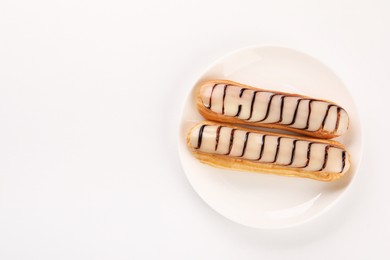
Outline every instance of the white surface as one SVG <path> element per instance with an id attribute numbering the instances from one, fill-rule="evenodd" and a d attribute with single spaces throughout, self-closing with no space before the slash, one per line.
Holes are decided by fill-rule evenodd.
<path id="1" fill-rule="evenodd" d="M 239 1 L 235 3 L 203 1 L 184 2 L 164 1 L 145 2 L 123 1 L 27 1 L 3 0 L 0 6 L 0 259 L 272 259 L 388 259 L 390 235 L 390 176 L 388 168 L 389 127 L 388 112 L 390 54 L 389 1 Z M 232 50 L 252 44 L 283 44 L 302 50 L 318 58 L 337 72 L 350 89 L 359 107 L 365 129 L 365 149 L 360 173 L 344 197 L 326 214 L 307 224 L 286 230 L 264 231 L 244 227 L 223 218 L 208 207 L 191 188 L 179 163 L 177 148 L 178 119 L 185 94 L 205 67 L 217 58 Z"/>
<path id="2" fill-rule="evenodd" d="M 249 227 L 268 229 L 289 227 L 301 224 L 318 216 L 323 213 L 335 203 L 347 189 L 356 173 L 361 158 L 362 138 L 361 127 L 356 107 L 351 96 L 338 76 L 327 67 L 316 59 L 305 54 L 289 48 L 273 46 L 252 46 L 228 54 L 211 65 L 193 85 L 186 97 L 186 101 L 180 121 L 179 152 L 183 168 L 192 186 L 202 199 L 216 211 L 227 218 Z M 334 101 L 348 111 L 351 122 L 349 132 L 336 139 L 344 144 L 352 159 L 352 165 L 346 176 L 337 182 L 329 183 L 297 178 L 289 178 L 273 175 L 256 174 L 216 168 L 201 163 L 189 152 L 187 145 L 187 134 L 194 125 L 205 119 L 198 113 L 196 106 L 196 95 L 195 88 L 199 83 L 213 79 L 226 79 L 261 88 L 300 94 Z"/>

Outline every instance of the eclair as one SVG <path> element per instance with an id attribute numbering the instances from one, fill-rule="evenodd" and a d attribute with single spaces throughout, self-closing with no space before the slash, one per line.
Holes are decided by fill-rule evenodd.
<path id="1" fill-rule="evenodd" d="M 187 145 L 194 156 L 202 162 L 212 166 L 243 171 L 249 171 L 261 173 L 269 173 L 289 176 L 309 178 L 321 181 L 334 181 L 340 178 L 347 173 L 350 167 L 350 156 L 343 145 L 333 140 L 323 140 L 284 134 L 274 133 L 262 131 L 209 121 L 204 121 L 191 128 L 187 135 Z"/>
<path id="2" fill-rule="evenodd" d="M 349 117 L 345 109 L 338 105 L 330 101 L 308 97 L 306 96 L 256 88 L 231 81 L 223 80 L 211 80 L 202 83 L 196 87 L 196 101 L 198 110 L 202 116 L 209 120 L 230 123 L 232 123 L 286 130 L 318 138 L 332 138 L 337 137 L 343 134 L 347 131 L 349 123 Z"/>

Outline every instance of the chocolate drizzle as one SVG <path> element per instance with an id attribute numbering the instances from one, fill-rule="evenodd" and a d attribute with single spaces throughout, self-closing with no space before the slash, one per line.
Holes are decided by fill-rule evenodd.
<path id="1" fill-rule="evenodd" d="M 338 132 L 337 131 L 339 127 L 340 118 L 341 114 L 340 116 L 341 108 L 339 107 L 337 107 L 337 118 L 335 126 L 335 128 L 334 132 Z"/>
<path id="2" fill-rule="evenodd" d="M 314 100 L 310 100 L 308 105 L 309 109 L 309 112 L 307 118 L 306 127 L 302 129 L 305 129 L 306 131 L 309 127 L 309 123 L 312 109 L 311 110 L 311 105 L 313 101 Z"/>
<path id="3" fill-rule="evenodd" d="M 305 168 L 309 165 L 310 159 L 311 147 L 313 143 L 311 141 L 308 145 L 307 152 L 307 160 L 305 166 L 299 167 L 300 168 Z"/>
<path id="4" fill-rule="evenodd" d="M 261 160 L 261 159 L 263 155 L 264 150 L 265 140 L 266 135 L 263 135 L 262 138 L 262 143 L 259 155 L 259 158 L 256 160 Z"/>
<path id="5" fill-rule="evenodd" d="M 328 114 L 329 112 L 331 107 L 335 105 L 329 104 L 327 108 L 327 110 L 324 117 L 322 122 L 321 127 L 320 129 L 324 129 L 325 124 L 326 122 L 326 118 L 327 120 Z"/>
<path id="6" fill-rule="evenodd" d="M 275 156 L 273 161 L 271 162 L 274 163 L 277 161 L 280 147 L 280 139 L 283 137 L 278 137 L 277 142 L 277 144 Z"/>
<path id="7" fill-rule="evenodd" d="M 244 88 L 242 88 L 240 91 L 239 97 L 241 98 L 243 94 L 244 91 L 248 89 Z"/>
<path id="8" fill-rule="evenodd" d="M 235 117 L 239 117 L 240 113 L 241 113 L 242 105 L 243 104 L 239 104 L 237 113 L 236 113 Z M 244 88 L 243 87 L 240 91 L 239 97 L 241 98 L 243 94 L 246 89 Z"/>
<path id="9" fill-rule="evenodd" d="M 212 103 L 212 98 L 215 87 L 219 84 L 214 84 L 214 87 L 213 85 L 209 100 L 209 104 L 207 108 L 210 109 L 211 109 Z"/>
<path id="10" fill-rule="evenodd" d="M 258 121 L 255 122 L 260 122 L 265 121 L 268 117 L 271 105 L 273 99 L 276 95 L 277 94 L 272 94 L 269 98 L 269 99 L 266 112 L 264 118 Z M 250 108 L 253 109 L 253 107 Z M 251 112 L 252 114 L 252 111 Z"/>
<path id="11" fill-rule="evenodd" d="M 238 117 L 240 115 L 242 107 L 241 103 L 238 107 L 238 110 L 235 116 L 236 117 Z"/>
<path id="12" fill-rule="evenodd" d="M 240 157 L 244 157 L 243 156 L 245 153 L 248 139 L 249 133 L 250 132 L 246 132 L 245 139 L 243 147 L 242 155 L 241 153 Z"/>
<path id="13" fill-rule="evenodd" d="M 313 102 L 324 102 L 324 101 L 302 97 L 297 99 L 296 104 L 294 111 L 293 116 L 290 123 L 282 123 L 286 97 L 296 97 L 292 95 L 279 94 L 271 92 L 263 92 L 266 93 L 270 93 L 264 116 L 261 120 L 256 121 L 252 121 L 253 123 L 266 121 L 271 113 L 271 106 L 275 96 L 280 96 L 280 106 L 279 119 L 273 123 L 282 124 L 293 128 L 310 131 L 309 130 L 311 117 L 318 116 L 313 114 Z M 257 99 L 258 93 L 264 93 L 260 90 L 254 90 L 228 84 L 224 85 L 222 100 L 222 115 L 225 115 L 225 101 L 227 93 L 230 89 L 229 86 L 233 86 L 239 89 L 239 98 L 242 98 L 245 91 L 250 90 L 253 92 L 251 102 L 250 100 L 249 114 L 248 118 L 244 119 L 240 118 L 245 121 L 249 121 L 252 119 Z M 320 126 L 317 130 L 310 130 L 315 132 L 324 129 L 328 117 L 331 110 L 333 106 L 337 107 L 337 118 L 333 132 L 333 133 L 337 132 L 340 125 L 340 121 L 341 113 L 342 108 L 334 104 L 328 104 L 328 105 Z M 293 126 L 297 120 L 303 112 L 300 112 L 301 102 L 307 100 L 308 100 L 308 112 L 305 126 L 301 128 Z M 237 111 L 235 115 L 230 115 L 233 117 L 239 117 L 243 109 L 246 109 L 248 104 L 244 103 L 238 103 L 237 106 Z M 215 88 L 222 84 L 213 84 L 209 99 L 209 104 L 206 108 L 212 109 L 213 95 Z"/>
<path id="14" fill-rule="evenodd" d="M 236 130 L 237 129 L 232 129 L 230 135 L 229 147 L 228 152 L 224 155 L 229 155 L 231 151 L 233 143 L 234 135 L 234 134 Z"/>
<path id="15" fill-rule="evenodd" d="M 224 114 L 225 102 L 226 91 L 228 86 L 227 83 L 224 87 L 223 97 L 222 104 L 222 114 Z"/>
<path id="16" fill-rule="evenodd" d="M 284 166 L 289 166 L 293 164 L 295 159 L 297 143 L 299 141 L 308 143 L 307 148 L 306 158 L 306 162 L 304 166 L 294 166 L 294 168 L 305 168 L 309 166 L 311 158 L 311 149 L 313 144 L 322 144 L 320 143 L 312 142 L 308 142 L 303 140 L 296 139 L 292 141 L 291 152 L 291 158 L 289 163 L 285 164 L 278 164 Z M 324 147 L 324 151 L 325 150 L 323 162 L 321 168 L 315 171 L 323 171 L 327 166 L 329 159 L 329 152 L 330 148 L 334 148 L 341 149 L 339 147 L 329 144 Z M 264 154 L 266 138 L 269 136 L 262 133 L 261 141 L 261 145 L 258 159 L 246 159 L 248 160 L 261 161 Z M 277 137 L 277 141 L 275 153 L 273 161 L 268 163 L 277 163 L 279 157 L 281 144 L 282 139 L 287 137 L 277 136 L 273 137 Z M 230 155 L 234 144 L 235 133 L 237 129 L 231 127 L 229 142 L 228 151 L 223 155 Z M 195 149 L 201 148 L 202 144 L 203 135 L 205 127 L 210 125 L 205 124 L 200 126 L 198 135 L 197 146 Z M 217 152 L 221 136 L 221 130 L 226 126 L 217 126 L 215 132 L 216 130 L 216 136 L 215 134 L 216 141 L 214 150 Z M 234 157 L 242 157 L 245 155 L 247 146 L 251 132 L 247 131 L 245 133 L 245 137 L 241 155 Z M 346 151 L 342 149 L 342 162 L 341 169 L 339 173 L 343 173 L 346 163 Z M 256 145 L 260 145 L 256 140 Z"/>
<path id="17" fill-rule="evenodd" d="M 292 146 L 293 147 L 292 150 L 291 159 L 289 164 L 286 165 L 292 165 L 292 164 L 294 160 L 295 154 L 296 142 L 299 140 L 294 140 Z"/>
<path id="18" fill-rule="evenodd" d="M 198 141 L 197 147 L 194 149 L 199 149 L 201 147 L 203 134 L 204 129 L 206 126 L 207 125 L 202 125 L 199 130 Z"/>
<path id="19" fill-rule="evenodd" d="M 222 127 L 223 126 L 219 126 L 217 129 L 216 133 L 216 137 L 215 152 L 218 148 L 220 134 L 220 131 Z"/>
<path id="20" fill-rule="evenodd" d="M 284 104 L 284 100 L 286 97 L 287 96 L 282 96 L 281 98 L 281 102 L 280 115 L 279 120 L 275 123 L 279 123 L 283 121 L 283 114 Z"/>
<path id="21" fill-rule="evenodd" d="M 297 102 L 297 103 L 293 116 L 292 122 L 289 124 L 287 125 L 292 125 L 294 124 L 296 120 L 297 114 L 299 107 L 301 101 L 305 99 L 299 99 Z"/>
<path id="22" fill-rule="evenodd" d="M 256 97 L 256 96 L 258 92 L 259 91 L 254 91 L 251 103 L 250 111 L 250 115 L 249 116 L 246 120 L 250 120 L 252 116 L 254 104 Z"/>
<path id="23" fill-rule="evenodd" d="M 342 173 L 343 172 L 345 167 L 346 153 L 345 151 L 342 151 L 342 167 L 340 173 Z"/>
<path id="24" fill-rule="evenodd" d="M 323 171 L 321 170 L 325 169 L 326 165 L 327 165 L 328 157 L 329 148 L 332 146 L 328 145 L 325 147 L 325 149 L 324 162 L 322 166 L 319 170 L 319 171 Z"/>

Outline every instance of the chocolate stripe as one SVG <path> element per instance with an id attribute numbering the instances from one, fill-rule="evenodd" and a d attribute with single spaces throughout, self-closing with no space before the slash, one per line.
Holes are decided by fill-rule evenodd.
<path id="1" fill-rule="evenodd" d="M 216 133 L 216 137 L 215 152 L 218 148 L 219 141 L 220 135 L 220 131 L 222 127 L 223 126 L 219 126 L 217 129 Z"/>
<path id="2" fill-rule="evenodd" d="M 229 149 L 227 153 L 224 155 L 229 155 L 231 151 L 233 143 L 234 135 L 236 129 L 232 129 L 231 131 L 229 145 Z"/>
<path id="3" fill-rule="evenodd" d="M 262 138 L 262 143 L 259 155 L 259 158 L 256 160 L 261 160 L 261 159 L 263 155 L 264 149 L 265 139 L 266 135 L 263 135 Z"/>
<path id="4" fill-rule="evenodd" d="M 266 120 L 269 114 L 271 103 L 272 105 L 272 102 L 273 98 L 278 94 L 272 94 L 269 98 L 268 104 L 267 107 L 266 113 L 263 119 L 258 121 L 255 122 L 261 122 Z"/>
<path id="5" fill-rule="evenodd" d="M 307 154 L 307 160 L 305 166 L 299 167 L 296 168 L 305 168 L 309 165 L 310 159 L 311 147 L 313 143 L 311 141 L 308 145 Z"/>
<path id="6" fill-rule="evenodd" d="M 202 141 L 202 137 L 204 129 L 206 126 L 207 125 L 202 125 L 199 130 L 198 139 L 198 143 L 196 148 L 194 149 L 199 149 L 201 147 Z"/>
<path id="7" fill-rule="evenodd" d="M 340 119 L 341 114 L 340 116 L 341 108 L 339 107 L 337 107 L 337 118 L 334 132 L 338 132 L 337 131 L 339 127 Z"/>
<path id="8" fill-rule="evenodd" d="M 322 171 L 326 167 L 328 159 L 328 154 L 329 148 L 332 146 L 328 145 L 325 147 L 325 149 L 324 162 L 322 166 L 319 170 L 320 171 Z"/>
<path id="9" fill-rule="evenodd" d="M 330 105 L 332 104 L 328 105 L 328 107 L 325 115 L 322 122 L 321 127 L 320 129 L 324 129 L 325 124 L 326 122 L 326 118 L 327 120 L 328 114 L 329 112 L 331 107 L 335 105 Z"/>
<path id="10" fill-rule="evenodd" d="M 342 151 L 342 167 L 340 173 L 342 173 L 345 167 L 346 153 L 345 151 Z"/>
<path id="11" fill-rule="evenodd" d="M 250 120 L 252 116 L 254 103 L 257 95 L 258 91 L 254 91 L 254 92 L 251 103 L 250 114 L 248 118 L 245 120 Z"/>
<path id="12" fill-rule="evenodd" d="M 310 100 L 308 105 L 309 109 L 308 117 L 307 118 L 306 127 L 302 129 L 308 129 L 309 127 L 309 123 L 312 110 L 311 107 L 311 105 L 313 101 L 314 100 Z"/>
<path id="13" fill-rule="evenodd" d="M 236 117 L 238 117 L 240 115 L 242 107 L 241 103 L 238 107 L 238 110 L 235 116 Z"/>
<path id="14" fill-rule="evenodd" d="M 225 101 L 226 91 L 228 86 L 227 83 L 224 87 L 223 97 L 222 104 L 222 113 L 224 116 Z"/>
<path id="15" fill-rule="evenodd" d="M 282 96 L 281 99 L 281 104 L 280 115 L 279 120 L 275 123 L 279 123 L 283 121 L 283 114 L 284 104 L 284 100 L 286 97 L 287 96 Z"/>
<path id="16" fill-rule="evenodd" d="M 297 101 L 297 105 L 294 112 L 293 118 L 291 123 L 287 125 L 293 125 L 295 123 L 297 114 L 299 107 L 301 101 L 305 99 L 300 99 Z"/>
<path id="17" fill-rule="evenodd" d="M 212 103 L 212 97 L 215 87 L 219 84 L 214 84 L 214 87 L 213 85 L 209 100 L 209 104 L 207 108 L 210 109 L 211 109 Z"/>
<path id="18" fill-rule="evenodd" d="M 294 160 L 295 154 L 296 142 L 299 140 L 294 140 L 292 146 L 293 146 L 292 151 L 290 163 L 286 165 L 292 165 L 292 164 Z"/>
<path id="19" fill-rule="evenodd" d="M 242 153 L 240 157 L 243 157 L 244 153 L 245 153 L 248 139 L 248 135 L 251 133 L 247 132 L 246 132 L 244 144 Z"/>
<path id="20" fill-rule="evenodd" d="M 283 137 L 278 137 L 277 142 L 276 152 L 275 155 L 274 159 L 272 163 L 275 163 L 277 161 L 280 147 L 280 139 Z"/>
<path id="21" fill-rule="evenodd" d="M 248 89 L 242 88 L 240 91 L 239 97 L 241 98 L 243 94 L 244 91 Z"/>
<path id="22" fill-rule="evenodd" d="M 235 116 L 235 117 L 239 117 L 240 114 L 242 109 L 242 105 L 241 104 L 238 106 L 238 110 Z M 243 94 L 246 89 L 245 88 L 241 88 L 239 96 L 241 98 Z"/>

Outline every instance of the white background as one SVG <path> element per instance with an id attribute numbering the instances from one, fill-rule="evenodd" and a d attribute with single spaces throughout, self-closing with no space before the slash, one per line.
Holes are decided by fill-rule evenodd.
<path id="1" fill-rule="evenodd" d="M 0 5 L 0 259 L 301 259 L 390 259 L 390 189 L 388 124 L 390 74 L 390 3 L 386 1 L 240 1 L 233 3 L 225 1 L 84 1 L 80 0 L 48 1 L 29 1 L 1 0 Z M 365 146 L 361 169 L 351 187 L 339 203 L 323 216 L 302 226 L 280 230 L 257 230 L 241 226 L 228 220 L 211 210 L 195 193 L 186 179 L 180 164 L 177 149 L 178 122 L 184 98 L 192 84 L 208 65 L 221 56 L 235 49 L 256 44 L 278 44 L 298 49 L 318 58 L 334 70 L 350 89 L 360 110 L 365 133 Z"/>

